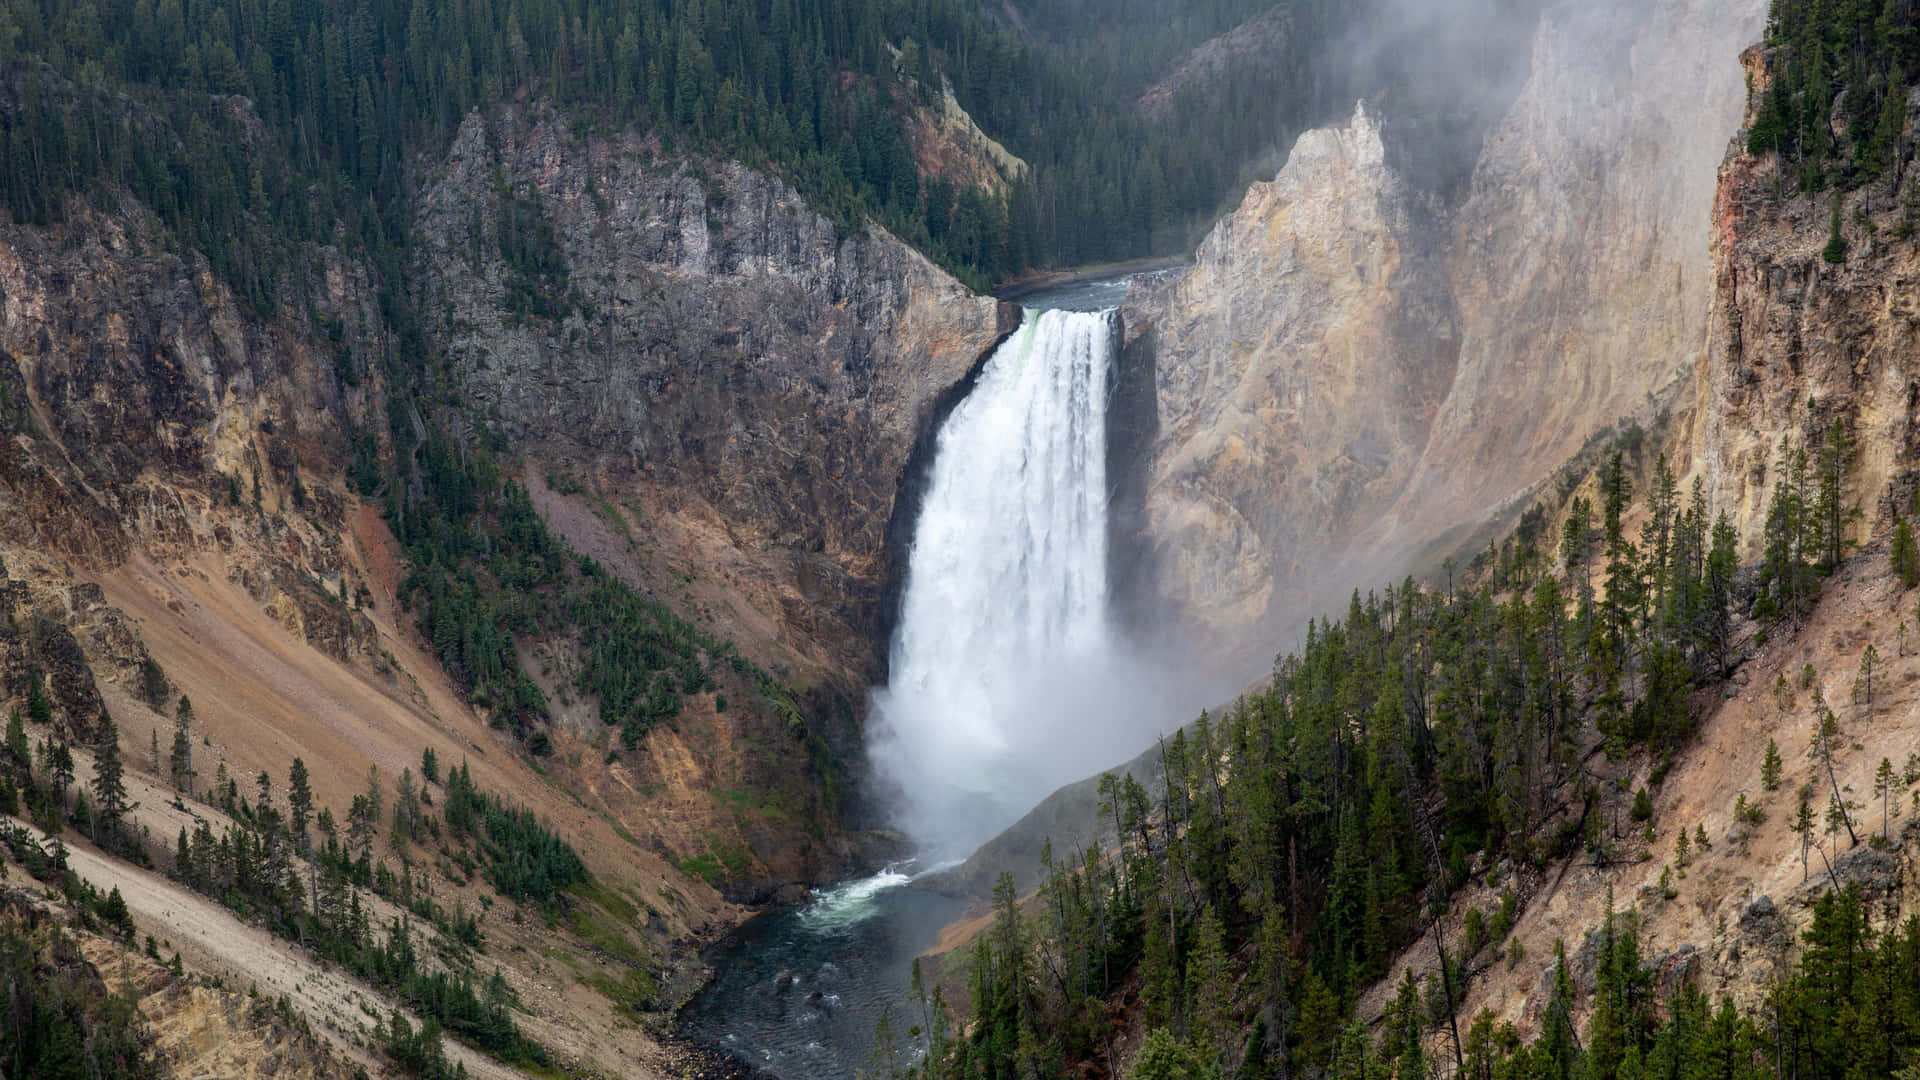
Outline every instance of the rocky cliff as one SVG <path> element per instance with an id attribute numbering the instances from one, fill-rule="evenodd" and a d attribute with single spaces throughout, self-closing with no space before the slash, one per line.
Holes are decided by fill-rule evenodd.
<path id="1" fill-rule="evenodd" d="M 7 597 L 20 646 L 9 660 L 9 692 L 22 693 L 28 668 L 48 668 L 65 714 L 84 724 L 98 711 L 98 695 L 61 692 L 79 681 L 80 653 L 59 645 L 73 625 L 114 678 L 129 677 L 145 655 L 138 636 L 87 581 L 140 555 L 175 562 L 204 552 L 223 555 L 223 573 L 296 636 L 341 661 L 365 655 L 371 643 L 370 627 L 339 599 L 353 575 L 341 538 L 349 504 L 336 482 L 348 455 L 348 432 L 372 401 L 373 382 L 341 377 L 364 363 L 364 333 L 313 336 L 286 320 L 250 316 L 197 256 L 177 255 L 158 222 L 129 199 L 112 216 L 76 200 L 64 225 L 45 229 L 0 227 L 0 408 L 7 437 L 0 444 L 0 553 L 15 584 Z M 298 270 L 318 307 L 335 314 L 335 325 L 369 316 L 370 291 L 346 261 L 321 250 Z M 49 647 L 71 661 L 49 664 Z"/>
<path id="2" fill-rule="evenodd" d="M 1740 528 L 1744 557 L 1758 558 L 1769 493 L 1781 473 L 1787 445 L 1816 449 L 1835 419 L 1847 426 L 1858 452 L 1848 500 L 1862 511 L 1855 538 L 1870 538 L 1911 508 L 1916 486 L 1912 463 L 1920 420 L 1920 310 L 1915 306 L 1914 283 L 1920 280 L 1920 251 L 1911 239 L 1913 210 L 1880 183 L 1843 197 L 1841 211 L 1848 256 L 1836 265 L 1824 259 L 1833 207 L 1830 198 L 1798 195 L 1777 154 L 1749 155 L 1737 139 L 1721 165 L 1712 236 L 1716 292 L 1707 351 L 1693 382 L 1684 443 L 1717 506 L 1726 509 Z M 1742 56 L 1758 99 L 1770 81 L 1766 53 L 1756 47 Z M 1920 116 L 1920 100 L 1908 100 L 1908 130 Z"/>
<path id="3" fill-rule="evenodd" d="M 180 696 L 190 697 L 197 792 L 223 774 L 247 788 L 263 773 L 281 790 L 293 756 L 307 763 L 316 803 L 342 816 L 373 770 L 389 790 L 430 748 L 573 843 L 601 889 L 564 927 L 520 922 L 472 873 L 412 866 L 445 905 L 463 894 L 541 1039 L 571 1070 L 627 1072 L 635 1056 L 665 1070 L 651 1035 L 618 1017 L 669 1004 L 698 979 L 697 946 L 744 915 L 721 896 L 792 895 L 862 858 L 847 818 L 860 755 L 858 694 L 881 667 L 895 561 L 914 507 L 916 455 L 982 354 L 1017 321 L 1018 311 L 978 297 L 881 230 L 845 230 L 812 211 L 782 182 L 733 164 L 672 158 L 635 133 L 585 139 L 564 116 L 536 107 L 468 121 L 448 151 L 418 165 L 415 212 L 425 243 L 410 288 L 428 320 L 425 353 L 452 361 L 420 378 L 440 394 L 399 398 L 384 378 L 401 340 L 371 271 L 339 250 L 293 246 L 265 310 L 235 297 L 209 263 L 127 193 L 73 203 L 54 226 L 0 226 L 0 690 L 18 705 L 43 686 L 52 718 L 28 735 L 86 747 L 112 717 L 143 827 L 159 842 L 219 811 L 174 798 L 163 753 Z M 551 529 L 677 615 L 730 642 L 792 689 L 791 700 L 698 694 L 634 754 L 609 753 L 610 732 L 578 690 L 575 642 L 527 636 L 518 657 L 552 703 L 551 756 L 537 760 L 460 692 L 409 613 L 406 554 L 347 473 L 398 417 L 443 426 L 466 453 L 483 448 L 515 463 Z M 197 902 L 214 921 L 220 907 L 94 853 L 88 879 L 121 883 L 145 929 Z M 205 964 L 250 970 L 237 936 L 209 933 Z M 342 1023 L 338 998 L 295 1002 L 317 1025 Z M 542 974 L 557 956 L 574 978 Z M 346 1046 L 371 1037 L 346 1023 Z"/>
<path id="4" fill-rule="evenodd" d="M 1746 88 L 1733 57 L 1759 32 L 1762 1 L 1639 0 L 1611 5 L 1554 4 L 1545 11 L 1532 46 L 1532 74 L 1485 140 L 1471 183 L 1458 205 L 1442 205 L 1396 176 L 1387 157 L 1331 149 L 1371 144 L 1363 121 L 1304 137 L 1276 183 L 1261 186 L 1207 238 L 1192 270 L 1138 289 L 1125 310 L 1131 341 L 1150 346 L 1158 398 L 1159 433 L 1147 453 L 1143 547 L 1161 556 L 1165 605 L 1206 640 L 1232 646 L 1253 626 L 1286 627 L 1358 583 L 1396 572 L 1526 493 L 1593 436 L 1627 415 L 1651 412 L 1704 352 L 1713 285 L 1708 239 L 1715 161 L 1738 122 Z"/>
<path id="5" fill-rule="evenodd" d="M 915 251 L 874 227 L 845 231 L 810 209 L 782 182 L 735 164 L 670 158 L 636 133 L 582 139 L 562 113 L 536 108 L 470 118 L 421 187 L 416 224 L 426 244 L 420 286 L 439 341 L 456 360 L 474 411 L 538 458 L 584 472 L 595 493 L 631 507 L 649 523 L 673 522 L 701 535 L 701 560 L 773 624 L 785 652 L 836 672 L 853 688 L 881 673 L 890 583 L 900 566 L 888 541 L 913 447 L 934 424 L 937 403 L 1017 321 L 1018 311 L 974 295 Z M 506 230 L 550 233 L 552 268 L 532 278 L 500 238 Z M 546 292 L 543 313 L 529 314 L 528 291 Z"/>

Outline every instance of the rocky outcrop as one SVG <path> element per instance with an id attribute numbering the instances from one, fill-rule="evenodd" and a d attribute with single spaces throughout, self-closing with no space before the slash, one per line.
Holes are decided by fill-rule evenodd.
<path id="1" fill-rule="evenodd" d="M 703 521 L 730 553 L 712 556 L 758 582 L 750 590 L 794 652 L 828 651 L 822 662 L 863 678 L 877 673 L 885 636 L 887 584 L 897 569 L 886 539 L 913 445 L 934 421 L 934 404 L 1012 324 L 1018 312 L 974 295 L 915 251 L 875 227 L 847 233 L 812 210 L 785 183 L 739 165 L 668 158 L 637 134 L 578 139 L 567 116 L 537 108 L 469 118 L 421 188 L 416 225 L 425 245 L 420 284 L 437 336 L 456 361 L 473 413 L 549 460 L 581 463 L 600 493 L 656 516 Z M 551 233 L 550 249 L 530 255 L 510 248 L 528 230 Z M 502 214 L 517 215 L 502 244 Z"/>
<path id="2" fill-rule="evenodd" d="M 977 126 L 971 115 L 961 106 L 949 83 L 942 77 L 940 90 L 930 103 L 915 102 L 908 112 L 907 135 L 921 177 L 941 177 L 956 185 L 969 185 L 1000 199 L 1006 196 L 1011 185 L 1030 176 L 1031 166 Z"/>
<path id="3" fill-rule="evenodd" d="M 1848 258 L 1834 265 L 1821 257 L 1829 237 L 1831 201 L 1797 194 L 1777 155 L 1750 156 L 1738 139 L 1725 156 L 1712 222 L 1716 295 L 1707 354 L 1697 373 L 1685 440 L 1716 507 L 1726 510 L 1740 531 L 1744 557 L 1758 558 L 1768 498 L 1784 462 L 1783 442 L 1813 450 L 1836 418 L 1847 425 L 1858 452 L 1848 499 L 1864 513 L 1855 535 L 1871 536 L 1895 514 L 1909 510 L 1916 487 L 1910 462 L 1920 443 L 1920 311 L 1913 297 L 1920 278 L 1920 247 L 1910 237 L 1909 211 L 1879 183 L 1844 197 L 1842 211 Z M 1757 95 L 1767 84 L 1766 55 L 1756 48 L 1743 56 Z M 1920 100 L 1909 99 L 1909 128 L 1920 118 Z"/>
<path id="4" fill-rule="evenodd" d="M 1739 120 L 1745 85 L 1732 58 L 1759 31 L 1764 1 L 1635 0 L 1609 5 L 1554 4 L 1543 15 L 1533 46 L 1532 75 L 1486 139 L 1470 186 L 1457 206 L 1442 206 L 1394 174 L 1393 134 L 1383 158 L 1366 119 L 1303 137 L 1275 184 L 1261 185 L 1209 235 L 1192 270 L 1137 288 L 1125 311 L 1131 341 L 1150 343 L 1158 397 L 1158 436 L 1146 456 L 1142 546 L 1160 556 L 1160 601 L 1217 656 L 1232 650 L 1242 671 L 1255 660 L 1239 643 L 1297 623 L 1311 610 L 1460 542 L 1461 532 L 1522 497 L 1595 435 L 1630 414 L 1655 412 L 1704 352 L 1714 282 L 1708 244 L 1714 163 Z"/>

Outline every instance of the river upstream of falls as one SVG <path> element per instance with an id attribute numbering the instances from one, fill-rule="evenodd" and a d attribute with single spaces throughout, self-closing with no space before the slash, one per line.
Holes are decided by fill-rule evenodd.
<path id="1" fill-rule="evenodd" d="M 1114 624 L 1109 605 L 1107 419 L 1118 342 L 1116 308 L 1128 286 L 1125 280 L 1077 284 L 1028 298 L 1024 325 L 987 359 L 972 390 L 941 427 L 909 557 L 900 621 L 891 646 L 890 685 L 874 690 L 869 722 L 872 768 L 896 820 L 929 864 L 962 858 L 1057 788 L 1125 760 L 1150 743 L 1174 707 Z M 808 906 L 758 916 L 708 955 L 716 976 L 682 1013 L 681 1032 L 781 1080 L 825 1080 L 873 1070 L 878 1022 L 887 1013 L 903 1066 L 919 1049 L 908 1031 L 922 1020 L 909 992 L 911 965 L 962 912 L 963 903 L 915 884 L 923 863 L 907 863 L 820 891 Z"/>

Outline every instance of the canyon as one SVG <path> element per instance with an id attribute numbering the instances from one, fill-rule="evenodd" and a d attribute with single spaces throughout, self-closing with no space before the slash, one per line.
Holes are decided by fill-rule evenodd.
<path id="1" fill-rule="evenodd" d="M 870 688 L 886 685 L 939 433 L 1027 315 L 973 289 L 880 225 L 819 212 L 782 176 L 526 95 L 461 118 L 450 140 L 408 164 L 409 289 L 432 378 L 397 388 L 385 361 L 408 336 L 370 265 L 345 246 L 302 245 L 293 260 L 301 301 L 261 311 L 134 197 L 72 197 L 59 224 L 0 224 L 0 596 L 0 679 L 16 703 L 46 688 L 52 720 L 32 735 L 86 745 L 110 713 L 132 770 L 137 824 L 159 843 L 203 820 L 238 826 L 244 816 L 172 792 L 158 750 L 188 696 L 203 774 L 282 776 L 296 755 L 311 769 L 315 802 L 345 810 L 373 773 L 395 784 L 430 749 L 527 809 L 578 848 L 601 898 L 563 918 L 495 898 L 473 873 L 436 878 L 437 901 L 473 912 L 533 1034 L 569 1072 L 667 1076 L 687 1066 L 665 1033 L 673 1010 L 706 978 L 701 951 L 752 914 L 905 853 L 901 816 L 874 790 Z M 1672 761 L 1624 766 L 1602 800 L 1654 788 L 1643 858 L 1624 866 L 1507 867 L 1520 959 L 1475 964 L 1465 1005 L 1537 1030 L 1556 939 L 1577 947 L 1617 904 L 1635 906 L 1648 955 L 1751 1008 L 1786 965 L 1819 891 L 1797 874 L 1786 794 L 1766 796 L 1763 832 L 1731 817 L 1735 796 L 1758 796 L 1759 745 L 1806 746 L 1814 721 L 1772 689 L 1812 665 L 1821 701 L 1842 702 L 1863 647 L 1890 657 L 1880 709 L 1852 710 L 1837 787 L 1870 790 L 1873 764 L 1920 739 L 1903 615 L 1911 594 L 1885 566 L 1889 532 L 1916 501 L 1916 255 L 1906 206 L 1862 188 L 1841 201 L 1848 257 L 1826 260 L 1831 207 L 1794 194 L 1779 157 L 1750 154 L 1739 137 L 1768 81 L 1763 0 L 1547 4 L 1518 83 L 1490 112 L 1468 179 L 1456 191 L 1431 184 L 1392 102 L 1363 101 L 1306 135 L 1206 234 L 1189 264 L 1139 276 L 1120 306 L 1101 468 L 1111 532 L 1099 538 L 1116 620 L 1197 706 L 1229 700 L 1347 595 L 1407 576 L 1448 584 L 1533 508 L 1556 537 L 1575 496 L 1597 496 L 1599 455 L 1625 445 L 1641 491 L 1661 454 L 1735 529 L 1743 563 L 1757 561 L 1785 445 L 1814 446 L 1839 419 L 1861 449 L 1847 484 L 1859 554 L 1790 633 L 1742 624 L 1751 660 L 1697 696 L 1698 734 Z M 503 469 L 565 549 L 767 674 L 699 692 L 627 746 L 579 683 L 593 627 L 517 637 L 514 655 L 551 708 L 534 741 L 449 669 L 419 622 L 408 556 L 389 515 L 418 496 L 419 461 L 396 461 L 383 497 L 355 472 L 429 427 Z M 91 938 L 95 966 L 127 965 L 174 1061 L 246 1070 L 279 1050 L 242 1041 L 218 1055 L 241 1004 L 222 995 L 262 971 L 321 1038 L 294 1039 L 297 1076 L 381 1067 L 379 1020 L 399 1003 L 362 990 L 193 891 L 102 855 L 73 836 L 78 874 L 124 892 L 135 923 L 223 984 L 193 983 Z M 982 901 L 1003 869 L 1031 888 L 1046 839 L 1102 835 L 1092 780 L 1064 790 L 946 879 L 950 892 Z M 1027 167 L 971 122 L 949 88 L 915 128 L 920 166 L 1003 195 Z M 1144 109 L 1277 36 L 1264 13 L 1150 89 Z M 1843 858 L 1844 872 L 1902 911 L 1912 844 Z M 1693 827 L 1717 845 L 1673 896 L 1652 855 Z M 1413 945 L 1356 1006 L 1379 1023 L 1399 978 L 1441 971 L 1430 947 Z M 1444 934 L 1500 898 L 1484 879 L 1453 898 Z M 638 966 L 660 985 L 642 1005 L 607 990 Z M 517 1075 L 514 1067 L 461 1047 L 474 1074 Z M 1120 767 L 1148 738 L 1100 750 Z M 1590 950 L 1574 975 L 1583 994 L 1596 978 Z M 1152 753 L 1128 767 L 1151 784 Z"/>

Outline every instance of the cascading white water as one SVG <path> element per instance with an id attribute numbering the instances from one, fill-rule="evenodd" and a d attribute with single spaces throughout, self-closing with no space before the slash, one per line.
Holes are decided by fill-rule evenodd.
<path id="1" fill-rule="evenodd" d="M 1122 645 L 1109 611 L 1107 421 L 1115 333 L 1114 314 L 1055 311 L 1036 313 L 988 359 L 973 390 L 941 429 L 909 560 L 901 618 L 892 647 L 890 685 L 874 693 L 872 758 L 877 774 L 898 791 L 900 825 L 935 854 L 960 855 L 1010 823 L 1051 790 L 1136 753 L 1160 709 Z"/>

